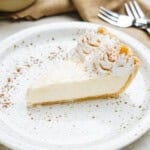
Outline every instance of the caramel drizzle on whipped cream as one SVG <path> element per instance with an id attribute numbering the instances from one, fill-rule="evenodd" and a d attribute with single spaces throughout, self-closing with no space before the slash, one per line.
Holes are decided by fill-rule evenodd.
<path id="1" fill-rule="evenodd" d="M 103 73 L 107 74 L 114 73 L 117 67 L 118 68 L 123 68 L 127 67 L 126 71 L 125 69 L 124 69 L 126 72 L 132 69 L 132 68 L 134 64 L 134 56 L 130 53 L 130 49 L 125 45 L 121 43 L 117 37 L 111 34 L 105 29 L 103 28 L 99 28 L 97 32 L 89 31 L 88 31 L 83 35 L 79 38 L 78 43 L 76 50 L 81 60 L 85 66 L 85 69 L 88 71 L 93 71 L 98 74 L 103 74 Z"/>

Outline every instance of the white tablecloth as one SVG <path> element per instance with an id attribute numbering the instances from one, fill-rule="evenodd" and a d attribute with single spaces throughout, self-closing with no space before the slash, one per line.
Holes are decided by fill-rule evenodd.
<path id="1" fill-rule="evenodd" d="M 41 24 L 45 24 L 55 22 L 73 21 L 80 21 L 80 18 L 75 14 L 66 14 L 68 15 L 63 15 L 51 17 L 46 18 L 36 21 L 26 21 L 14 22 L 4 21 L 0 21 L 0 41 L 6 38 L 14 33 L 15 33 L 21 30 L 32 26 L 36 26 Z M 132 144 L 124 148 L 123 150 L 150 150 L 150 131 L 147 133 L 142 137 L 140 139 L 136 141 Z M 4 146 L 0 145 L 0 150 L 9 150 Z"/>

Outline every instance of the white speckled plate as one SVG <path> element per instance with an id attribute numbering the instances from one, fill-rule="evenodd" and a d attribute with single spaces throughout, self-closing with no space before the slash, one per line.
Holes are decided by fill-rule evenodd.
<path id="1" fill-rule="evenodd" d="M 56 67 L 48 68 L 47 63 L 51 62 L 50 55 L 52 51 L 56 51 L 62 49 L 68 50 L 75 46 L 78 36 L 87 29 L 91 30 L 96 29 L 98 25 L 86 23 L 73 22 L 71 23 L 61 23 L 51 24 L 30 28 L 14 35 L 5 40 L 0 43 L 0 142 L 13 149 L 26 150 L 50 150 L 89 150 L 108 149 L 108 150 L 121 148 L 135 140 L 147 131 L 150 127 L 150 70 L 150 53 L 148 49 L 138 41 L 123 33 L 112 29 L 108 29 L 114 33 L 124 42 L 131 46 L 135 51 L 141 60 L 141 66 L 137 76 L 128 89 L 118 99 L 98 100 L 72 104 L 57 105 L 33 108 L 34 109 L 27 109 L 26 104 L 25 96 L 27 88 L 31 82 L 41 74 L 50 69 L 52 73 Z M 58 71 L 61 68 L 57 68 Z"/>

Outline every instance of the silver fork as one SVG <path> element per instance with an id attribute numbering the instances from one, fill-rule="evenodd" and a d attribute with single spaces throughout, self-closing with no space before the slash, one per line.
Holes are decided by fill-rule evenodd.
<path id="1" fill-rule="evenodd" d="M 139 26 L 141 28 L 145 30 L 150 34 L 150 20 L 147 19 L 143 12 L 138 3 L 134 0 L 135 1 L 129 1 L 129 2 L 124 4 L 126 12 L 128 15 L 129 16 L 133 18 L 134 20 L 135 18 L 135 26 Z M 141 22 L 141 26 L 140 24 Z"/>
<path id="2" fill-rule="evenodd" d="M 106 9 L 102 7 L 101 6 L 99 10 L 98 17 L 99 17 L 105 21 L 116 26 L 123 27 L 129 27 L 133 25 L 134 19 L 134 18 L 129 16 L 123 15 L 119 15 L 119 14 Z"/>

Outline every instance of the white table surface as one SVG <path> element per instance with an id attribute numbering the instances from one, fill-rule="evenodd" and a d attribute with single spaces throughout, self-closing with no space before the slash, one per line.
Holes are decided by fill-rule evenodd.
<path id="1" fill-rule="evenodd" d="M 79 17 L 75 14 L 73 13 L 71 14 L 62 15 L 58 16 L 50 17 L 42 19 L 35 21 L 24 21 L 14 22 L 4 21 L 0 21 L 0 41 L 7 38 L 9 36 L 21 30 L 32 26 L 36 26 L 41 24 L 45 24 L 54 22 L 75 21 L 80 21 Z M 150 150 L 150 131 L 143 136 L 141 138 L 130 145 L 124 148 L 123 150 Z M 0 150 L 7 150 L 9 149 L 0 144 Z"/>

